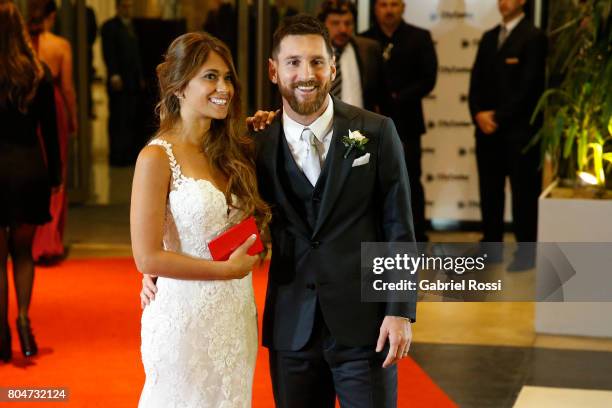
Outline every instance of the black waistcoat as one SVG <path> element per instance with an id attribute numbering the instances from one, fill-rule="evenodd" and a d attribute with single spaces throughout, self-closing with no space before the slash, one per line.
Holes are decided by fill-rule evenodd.
<path id="1" fill-rule="evenodd" d="M 279 149 L 279 163 L 284 163 L 278 169 L 281 182 L 291 203 L 298 212 L 302 219 L 306 220 L 312 231 L 315 227 L 319 212 L 321 203 L 321 199 L 327 179 L 328 170 L 327 159 L 315 186 L 313 187 L 307 178 L 297 165 L 292 155 L 285 137 L 282 134 L 281 149 Z"/>

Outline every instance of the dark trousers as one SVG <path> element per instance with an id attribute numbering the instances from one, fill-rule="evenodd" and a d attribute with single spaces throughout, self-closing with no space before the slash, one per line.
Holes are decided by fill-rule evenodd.
<path id="1" fill-rule="evenodd" d="M 509 176 L 512 195 L 512 206 L 513 228 L 517 242 L 537 242 L 537 221 L 538 199 L 541 189 L 541 173 L 539 169 L 539 148 L 536 146 L 523 153 L 525 143 L 512 142 L 512 135 L 492 134 L 494 135 L 476 135 L 476 154 L 479 179 L 479 185 L 483 235 L 483 241 L 490 242 L 503 242 L 504 227 L 505 179 Z"/>
<path id="2" fill-rule="evenodd" d="M 271 349 L 269 353 L 270 367 L 275 403 L 277 408 L 334 408 L 337 395 L 342 408 L 395 408 L 397 403 L 397 365 L 383 369 L 382 364 L 388 352 L 388 347 L 380 353 L 375 353 L 375 345 L 364 347 L 349 347 L 338 344 L 331 335 L 318 308 L 311 338 L 301 351 L 276 351 Z"/>
<path id="3" fill-rule="evenodd" d="M 137 141 L 141 136 L 140 120 L 139 116 L 140 94 L 136 91 L 125 90 L 118 92 L 109 90 L 109 114 L 108 127 L 110 151 L 110 155 L 109 160 L 111 165 L 126 165 L 133 164 L 137 153 Z"/>
<path id="4" fill-rule="evenodd" d="M 404 138 L 402 134 L 402 142 L 404 149 L 404 154 L 409 178 L 411 198 L 412 211 L 415 235 L 417 242 L 423 242 L 428 240 L 426 233 L 425 204 L 425 199 L 423 186 L 421 180 L 422 171 L 421 164 L 421 157 L 422 153 L 421 142 L 421 135 L 409 135 Z"/>

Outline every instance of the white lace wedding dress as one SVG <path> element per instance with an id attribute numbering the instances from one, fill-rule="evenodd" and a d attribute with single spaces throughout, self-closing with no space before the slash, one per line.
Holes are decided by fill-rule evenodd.
<path id="1" fill-rule="evenodd" d="M 257 350 L 257 321 L 251 275 L 239 280 L 211 281 L 190 281 L 159 277 L 157 281 L 158 292 L 154 301 L 142 313 L 141 350 L 146 379 L 140 399 L 139 407 L 213 407 L 218 408 L 250 407 L 253 376 Z M 169 158 L 172 178 L 166 213 L 163 241 L 165 250 L 205 259 L 211 259 L 206 240 L 225 227 L 233 214 L 229 214 L 224 194 L 207 181 L 185 177 L 174 157 L 171 144 L 164 140 L 157 139 L 149 143 L 164 148 Z"/>

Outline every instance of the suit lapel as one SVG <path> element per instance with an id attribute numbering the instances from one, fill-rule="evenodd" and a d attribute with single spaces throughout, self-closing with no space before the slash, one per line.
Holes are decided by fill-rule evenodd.
<path id="1" fill-rule="evenodd" d="M 357 64 L 359 71 L 359 75 L 361 84 L 362 92 L 363 94 L 363 89 L 365 89 L 365 77 L 364 68 L 363 63 L 364 65 L 364 59 L 362 55 L 362 50 L 356 40 L 353 38 L 348 42 L 352 45 L 356 59 Z"/>
<path id="2" fill-rule="evenodd" d="M 502 45 L 498 50 L 499 55 L 500 54 L 504 53 L 507 48 L 515 41 L 521 36 L 521 32 L 525 26 L 528 22 L 527 18 L 523 16 L 523 18 L 511 32 Z M 496 38 L 498 38 L 499 34 L 500 27 L 498 26 Z"/>
<path id="3" fill-rule="evenodd" d="M 272 164 L 271 168 L 275 194 L 277 202 L 285 212 L 287 216 L 295 226 L 296 224 L 304 237 L 310 237 L 309 228 L 300 216 L 287 196 L 279 176 L 279 166 L 284 165 L 279 162 L 279 153 L 280 143 L 284 142 L 281 138 L 285 137 L 282 127 L 282 120 L 275 120 L 270 127 L 269 132 L 269 136 L 271 139 L 271 144 L 270 155 L 268 158 Z M 282 117 L 282 113 L 278 115 Z"/>
<path id="4" fill-rule="evenodd" d="M 343 103 L 336 98 L 333 98 L 334 108 L 333 129 L 333 133 L 327 160 L 331 160 L 326 184 L 323 192 L 321 204 L 315 227 L 313 231 L 313 237 L 317 234 L 330 214 L 332 209 L 340 194 L 345 181 L 351 171 L 353 158 L 353 152 L 345 160 L 344 155 L 346 148 L 342 142 L 342 137 L 347 136 L 349 130 L 351 117 L 349 112 L 346 108 L 347 105 Z"/>

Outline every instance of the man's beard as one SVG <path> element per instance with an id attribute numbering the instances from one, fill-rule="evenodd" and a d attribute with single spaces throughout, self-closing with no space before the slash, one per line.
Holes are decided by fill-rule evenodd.
<path id="1" fill-rule="evenodd" d="M 340 34 L 333 38 L 332 41 L 333 46 L 337 48 L 344 48 L 347 44 L 349 41 L 351 37 L 348 35 L 344 34 Z M 336 63 L 338 62 L 337 60 Z"/>
<path id="2" fill-rule="evenodd" d="M 287 100 L 292 110 L 298 114 L 304 116 L 310 115 L 318 111 L 322 107 L 331 88 L 331 81 L 327 81 L 323 83 L 313 80 L 311 81 L 307 81 L 297 82 L 291 85 L 286 86 L 280 82 L 278 83 L 280 92 L 283 98 Z M 316 95 L 312 100 L 304 102 L 300 102 L 296 96 L 295 93 L 298 86 L 314 86 Z"/>

